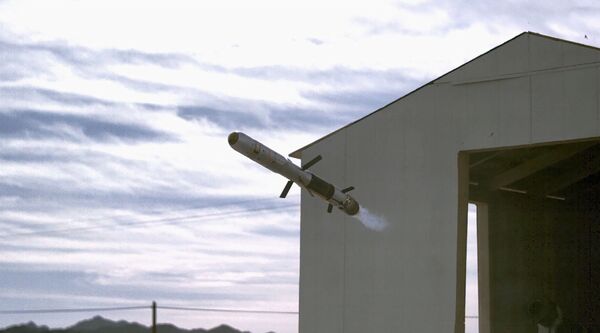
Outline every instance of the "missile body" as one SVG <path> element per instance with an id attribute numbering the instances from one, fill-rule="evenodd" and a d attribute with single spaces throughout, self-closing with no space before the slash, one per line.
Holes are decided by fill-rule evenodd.
<path id="1" fill-rule="evenodd" d="M 359 204 L 355 199 L 346 193 L 354 188 L 351 187 L 341 190 L 310 172 L 305 170 L 311 165 L 317 162 L 320 158 L 314 160 L 308 163 L 302 168 L 297 166 L 293 162 L 243 133 L 239 132 L 232 132 L 228 137 L 228 141 L 231 147 L 235 150 L 268 169 L 283 176 L 289 180 L 280 197 L 285 197 L 291 186 L 294 183 L 323 199 L 329 203 L 328 212 L 331 212 L 333 206 L 337 207 L 349 215 L 354 215 L 358 213 L 359 209 Z"/>

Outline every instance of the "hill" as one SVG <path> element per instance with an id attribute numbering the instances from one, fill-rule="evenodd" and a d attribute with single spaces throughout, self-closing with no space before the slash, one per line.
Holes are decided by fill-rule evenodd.
<path id="1" fill-rule="evenodd" d="M 51 329 L 45 325 L 37 326 L 34 322 L 30 322 L 23 324 L 10 326 L 4 329 L 0 329 L 0 333 L 151 333 L 151 328 L 135 322 L 119 321 L 113 321 L 96 315 L 95 317 L 81 321 L 69 327 L 62 329 Z M 157 324 L 157 333 L 251 333 L 241 331 L 224 324 L 207 330 L 202 328 L 190 329 L 183 329 L 171 324 Z"/>

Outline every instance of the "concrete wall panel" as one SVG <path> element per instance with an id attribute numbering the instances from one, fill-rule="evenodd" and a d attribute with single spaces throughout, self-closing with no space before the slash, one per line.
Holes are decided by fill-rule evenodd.
<path id="1" fill-rule="evenodd" d="M 344 311 L 345 255 L 345 231 L 346 225 L 343 214 L 326 214 L 326 204 L 321 200 L 310 196 L 306 191 L 302 191 L 301 208 L 301 230 L 300 283 L 302 290 L 299 300 L 300 316 L 299 324 L 301 332 L 324 332 L 339 333 L 344 332 Z M 324 159 L 310 169 L 321 177 L 336 184 L 343 184 L 345 180 L 345 166 L 346 158 L 344 149 L 338 149 L 345 146 L 345 135 L 337 135 L 329 138 L 325 144 L 307 150 L 304 155 L 311 159 L 321 153 Z"/>
<path id="2" fill-rule="evenodd" d="M 564 65 L 568 66 L 592 63 L 596 63 L 600 61 L 600 51 L 597 49 L 589 47 L 583 47 L 578 45 L 570 44 L 565 44 L 563 47 L 563 55 Z"/>
<path id="3" fill-rule="evenodd" d="M 354 219 L 337 212 L 318 218 L 321 223 L 343 223 L 345 231 L 344 272 L 344 332 L 387 331 L 422 331 L 425 325 L 428 331 L 452 331 L 454 327 L 456 272 L 456 204 L 454 200 L 457 190 L 457 156 L 445 144 L 452 145 L 456 142 L 446 140 L 448 131 L 455 131 L 456 126 L 447 123 L 454 117 L 450 111 L 439 107 L 438 102 L 426 93 L 417 93 L 403 103 L 401 109 L 383 113 L 377 118 L 368 118 L 345 131 L 346 144 L 339 143 L 336 149 L 329 149 L 330 140 L 322 143 L 324 158 L 328 159 L 327 153 L 332 151 L 347 152 L 345 164 L 339 165 L 346 170 L 346 181 L 339 181 L 338 186 L 354 185 L 356 189 L 353 193 L 362 206 L 383 217 L 391 224 L 382 232 L 370 230 Z M 436 133 L 420 130 L 433 122 L 440 127 L 447 126 Z M 439 111 L 440 115 L 430 112 L 423 112 L 423 108 Z M 340 281 L 340 277 L 332 275 L 330 278 Z M 412 142 L 408 146 L 402 142 Z M 300 274 L 304 280 L 304 271 Z"/>
<path id="4" fill-rule="evenodd" d="M 527 72 L 529 68 L 528 45 L 528 35 L 521 35 L 508 43 L 493 50 L 489 53 L 475 59 L 464 65 L 459 69 L 445 75 L 436 80 L 437 83 L 463 81 L 474 80 L 502 75 Z"/>
<path id="5" fill-rule="evenodd" d="M 465 150 L 518 145 L 530 142 L 531 119 L 530 112 L 529 77 L 524 77 L 457 86 L 454 90 L 465 89 L 465 101 L 464 108 L 455 108 L 453 112 L 460 114 L 461 120 L 461 142 Z"/>
<path id="6" fill-rule="evenodd" d="M 402 260 L 402 246 L 389 246 L 398 241 L 392 230 L 399 230 L 398 220 L 392 219 L 396 214 L 388 214 L 387 218 L 390 225 L 386 230 L 380 232 L 368 229 L 355 218 L 347 218 L 346 277 L 346 299 L 349 310 L 346 314 L 347 332 L 389 331 L 389 324 L 401 331 L 407 330 L 406 323 L 397 321 L 397 317 L 405 317 L 406 309 L 399 300 L 402 288 L 397 288 L 405 283 L 404 270 L 398 265 Z M 352 192 L 361 204 L 362 209 L 367 208 L 374 214 L 393 211 L 398 212 L 401 199 L 391 195 L 404 181 L 403 177 L 404 159 L 402 154 L 387 154 L 390 150 L 399 151 L 403 145 L 402 133 L 397 131 L 399 124 L 398 119 L 388 112 L 381 120 L 367 120 L 356 129 L 347 133 L 348 155 L 348 177 L 350 184 L 357 188 Z M 382 173 L 390 169 L 395 170 L 388 177 L 381 177 Z"/>
<path id="7" fill-rule="evenodd" d="M 557 68 L 563 66 L 565 57 L 563 51 L 564 43 L 558 42 L 552 39 L 542 37 L 533 35 L 529 35 L 530 70 L 535 71 L 553 68 Z"/>
<path id="8" fill-rule="evenodd" d="M 597 49 L 580 45 L 574 43 L 562 42 L 550 38 L 534 35 L 530 35 L 530 48 L 531 70 L 535 71 L 540 70 L 544 70 L 566 66 L 578 65 L 598 62 L 600 59 L 600 53 Z"/>
<path id="9" fill-rule="evenodd" d="M 563 140 L 584 137 L 592 137 L 598 134 L 598 77 L 597 68 L 585 68 L 566 71 L 532 76 L 532 136 L 533 142 L 539 142 Z"/>

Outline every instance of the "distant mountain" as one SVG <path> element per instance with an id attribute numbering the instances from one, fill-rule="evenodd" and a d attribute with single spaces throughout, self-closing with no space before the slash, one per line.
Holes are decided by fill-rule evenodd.
<path id="1" fill-rule="evenodd" d="M 150 333 L 150 328 L 135 322 L 120 321 L 116 322 L 111 320 L 106 319 L 100 316 L 95 316 L 93 318 L 81 321 L 72 326 L 67 328 L 64 333 Z M 177 332 L 178 333 L 182 333 L 185 331 Z"/>
<path id="2" fill-rule="evenodd" d="M 48 327 L 46 326 L 38 326 L 34 323 L 33 322 L 29 322 L 27 323 L 8 327 L 0 331 L 0 332 L 5 333 L 46 333 L 50 331 Z"/>
<path id="3" fill-rule="evenodd" d="M 95 317 L 81 321 L 72 326 L 62 329 L 51 329 L 46 326 L 39 326 L 32 322 L 8 327 L 0 330 L 0 333 L 151 333 L 151 328 L 135 322 L 119 321 L 113 321 L 96 315 Z M 207 330 L 200 328 L 190 330 L 179 328 L 171 324 L 157 324 L 157 333 L 251 333 L 246 331 L 241 331 L 224 324 Z"/>

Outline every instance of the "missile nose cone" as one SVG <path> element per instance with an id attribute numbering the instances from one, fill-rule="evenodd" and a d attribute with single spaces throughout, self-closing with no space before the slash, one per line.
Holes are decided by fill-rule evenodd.
<path id="1" fill-rule="evenodd" d="M 232 132 L 228 137 L 228 142 L 232 147 L 238 141 L 239 137 L 239 133 L 237 132 Z"/>

